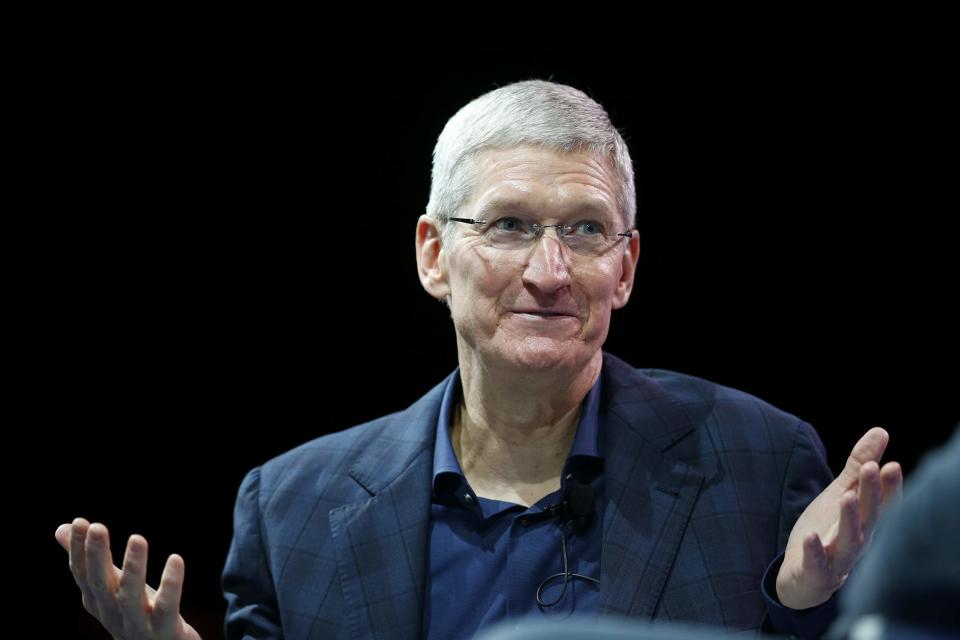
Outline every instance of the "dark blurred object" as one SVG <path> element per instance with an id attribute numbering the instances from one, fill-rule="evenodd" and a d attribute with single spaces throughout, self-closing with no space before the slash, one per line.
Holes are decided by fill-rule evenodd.
<path id="1" fill-rule="evenodd" d="M 684 624 L 667 623 L 639 622 L 635 620 L 606 619 L 599 623 L 586 620 L 571 620 L 560 622 L 532 622 L 527 626 L 522 619 L 495 627 L 486 634 L 482 635 L 478 640 L 711 640 L 730 637 L 733 631 L 726 629 Z M 751 637 L 771 639 L 781 636 L 756 635 Z"/>

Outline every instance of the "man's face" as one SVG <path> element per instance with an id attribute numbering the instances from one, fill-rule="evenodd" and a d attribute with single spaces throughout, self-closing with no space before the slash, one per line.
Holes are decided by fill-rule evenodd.
<path id="1" fill-rule="evenodd" d="M 557 236 L 554 229 L 547 229 L 527 250 L 505 251 L 485 243 L 481 227 L 451 221 L 456 227 L 437 255 L 435 272 L 423 284 L 437 298 L 448 296 L 457 333 L 461 357 L 475 355 L 488 363 L 534 370 L 559 366 L 582 367 L 598 354 L 608 332 L 611 310 L 627 304 L 640 247 L 637 235 L 621 239 L 600 255 L 584 255 L 571 251 Z M 610 234 L 626 230 L 616 203 L 616 184 L 610 164 L 586 152 L 559 154 L 532 146 L 484 151 L 475 160 L 478 176 L 471 199 L 456 215 L 490 222 L 514 216 L 542 224 L 571 224 L 588 219 L 602 222 Z M 420 232 L 418 228 L 418 256 L 422 256 Z"/>

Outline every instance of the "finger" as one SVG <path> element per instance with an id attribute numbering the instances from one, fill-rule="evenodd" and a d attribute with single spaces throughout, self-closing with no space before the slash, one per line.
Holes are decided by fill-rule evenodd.
<path id="1" fill-rule="evenodd" d="M 805 570 L 811 572 L 815 575 L 828 575 L 829 561 L 825 550 L 819 537 L 816 533 L 809 533 L 803 541 L 803 565 Z"/>
<path id="2" fill-rule="evenodd" d="M 881 506 L 881 485 L 879 465 L 874 460 L 866 463 L 861 467 L 858 491 L 859 515 L 864 537 L 868 539 L 874 528 Z"/>
<path id="3" fill-rule="evenodd" d="M 87 582 L 97 599 L 106 598 L 108 602 L 114 599 L 116 579 L 109 544 L 109 534 L 107 528 L 99 523 L 92 523 L 88 529 L 86 543 L 86 560 Z"/>
<path id="4" fill-rule="evenodd" d="M 889 462 L 882 467 L 880 473 L 882 492 L 881 502 L 885 506 L 891 502 L 899 500 L 902 494 L 903 478 L 902 468 L 898 462 Z"/>
<path id="5" fill-rule="evenodd" d="M 86 539 L 90 524 L 87 520 L 78 517 L 74 519 L 70 526 L 69 551 L 69 562 L 71 571 L 82 596 L 82 604 L 87 611 L 96 616 L 99 612 L 96 598 L 89 585 L 86 568 L 87 562 Z"/>
<path id="6" fill-rule="evenodd" d="M 59 525 L 55 532 L 55 539 L 62 548 L 69 553 L 70 547 L 70 538 L 72 529 L 72 525 L 67 523 Z"/>
<path id="7" fill-rule="evenodd" d="M 853 487 L 853 482 L 858 481 L 860 467 L 867 462 L 872 461 L 879 462 L 889 442 L 889 435 L 883 428 L 875 427 L 866 432 L 854 446 L 841 474 L 846 476 L 847 486 Z"/>
<path id="8" fill-rule="evenodd" d="M 168 559 L 163 571 L 159 588 L 153 606 L 153 626 L 161 633 L 170 633 L 175 630 L 179 619 L 180 602 L 185 571 L 184 560 L 177 554 L 172 554 Z"/>
<path id="9" fill-rule="evenodd" d="M 78 584 L 86 581 L 86 551 L 85 546 L 88 529 L 90 525 L 88 521 L 82 518 L 75 518 L 71 526 L 70 549 L 70 567 Z"/>
<path id="10" fill-rule="evenodd" d="M 854 491 L 849 491 L 842 497 L 840 518 L 837 536 L 832 551 L 832 568 L 835 579 L 849 572 L 858 555 L 863 541 L 860 519 L 860 510 L 858 496 Z"/>
<path id="11" fill-rule="evenodd" d="M 120 575 L 116 598 L 127 629 L 139 632 L 146 627 L 147 597 L 145 591 L 146 573 L 148 553 L 148 547 L 146 539 L 138 535 L 132 535 L 129 539 L 124 557 L 123 568 Z"/>

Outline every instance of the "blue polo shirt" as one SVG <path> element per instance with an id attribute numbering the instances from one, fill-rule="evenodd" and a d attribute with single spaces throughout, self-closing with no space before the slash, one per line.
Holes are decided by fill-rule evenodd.
<path id="1" fill-rule="evenodd" d="M 450 378 L 443 395 L 433 458 L 433 488 L 429 534 L 429 569 L 427 573 L 423 617 L 424 638 L 439 640 L 470 638 L 489 625 L 509 618 L 522 625 L 521 618 L 560 619 L 572 616 L 596 618 L 600 587 L 587 581 L 571 578 L 559 603 L 541 610 L 536 601 L 537 589 L 548 576 L 563 572 L 561 545 L 561 520 L 546 508 L 560 504 L 570 483 L 590 484 L 594 492 L 594 514 L 582 525 L 566 533 L 569 572 L 600 579 L 602 518 L 603 446 L 599 424 L 600 378 L 586 396 L 574 440 L 562 473 L 560 490 L 547 496 L 528 508 L 521 505 L 479 497 L 469 485 L 454 452 L 449 436 L 453 411 L 462 396 L 459 369 Z M 551 603 L 561 594 L 563 580 L 559 577 L 548 582 L 541 593 L 542 602 Z"/>

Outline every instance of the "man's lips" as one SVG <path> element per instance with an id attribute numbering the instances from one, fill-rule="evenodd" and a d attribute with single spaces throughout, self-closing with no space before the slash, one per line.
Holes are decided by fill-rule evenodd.
<path id="1" fill-rule="evenodd" d="M 549 310 L 527 309 L 516 309 L 511 311 L 511 313 L 522 315 L 528 315 L 540 317 L 576 317 L 576 313 L 565 310 Z"/>

